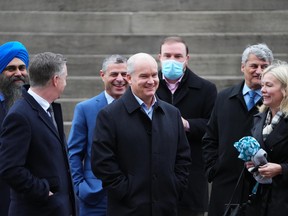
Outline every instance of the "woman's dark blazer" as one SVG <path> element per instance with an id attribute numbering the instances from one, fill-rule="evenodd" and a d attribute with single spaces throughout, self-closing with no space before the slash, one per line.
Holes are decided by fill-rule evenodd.
<path id="1" fill-rule="evenodd" d="M 263 127 L 267 113 L 266 112 L 255 115 L 254 122 L 254 126 L 252 130 L 252 134 L 257 140 L 260 144 L 263 149 L 267 152 L 268 158 L 268 162 L 280 164 L 282 168 L 282 174 L 275 176 L 272 180 L 272 185 L 267 187 L 266 194 L 264 195 L 256 194 L 263 198 L 265 197 L 269 199 L 262 202 L 262 206 L 259 207 L 259 215 L 275 216 L 279 216 L 288 215 L 288 118 L 281 119 L 280 121 L 273 130 L 268 136 L 264 144 L 262 132 L 263 131 Z M 266 196 L 269 190 L 270 195 Z M 261 189 L 261 185 L 258 189 L 260 191 Z M 266 214 L 263 213 L 266 208 Z"/>

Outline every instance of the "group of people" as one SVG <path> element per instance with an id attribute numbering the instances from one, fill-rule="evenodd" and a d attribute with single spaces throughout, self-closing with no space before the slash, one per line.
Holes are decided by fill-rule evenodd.
<path id="1" fill-rule="evenodd" d="M 100 73 L 105 88 L 99 95 L 79 103 L 75 107 L 72 125 L 67 141 L 64 133 L 61 106 L 54 101 L 59 98 L 64 90 L 68 73 L 65 56 L 48 52 L 36 54 L 29 63 L 28 52 L 24 45 L 16 41 L 8 42 L 0 46 L 0 130 L 0 169 L 1 189 L 0 215 L 39 215 L 68 216 L 73 215 L 116 216 L 153 216 L 203 216 L 206 211 L 209 216 L 222 216 L 233 194 L 233 203 L 245 204 L 245 215 L 286 215 L 288 211 L 288 147 L 288 133 L 286 133 L 288 125 L 288 65 L 284 62 L 274 62 L 272 51 L 264 44 L 249 45 L 242 54 L 241 68 L 244 78 L 242 82 L 217 93 L 216 85 L 195 74 L 188 66 L 190 56 L 188 46 L 181 37 L 166 37 L 162 42 L 158 56 L 159 66 L 154 57 L 146 53 L 137 53 L 128 59 L 120 55 L 111 55 L 104 59 Z M 238 150 L 232 145 L 244 136 L 254 136 L 267 153 L 267 163 L 256 167 L 262 177 L 272 178 L 272 184 L 262 184 L 256 181 L 248 170 L 254 165 L 251 161 L 244 162 L 238 158 Z M 238 187 L 234 190 L 242 169 L 244 174 Z M 213 182 L 209 201 L 208 182 Z"/>

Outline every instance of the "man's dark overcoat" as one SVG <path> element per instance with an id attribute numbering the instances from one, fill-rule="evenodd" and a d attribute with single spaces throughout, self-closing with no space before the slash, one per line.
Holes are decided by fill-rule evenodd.
<path id="1" fill-rule="evenodd" d="M 189 176 L 188 187 L 185 191 L 179 203 L 179 208 L 188 209 L 193 212 L 204 212 L 208 210 L 208 183 L 204 169 L 204 163 L 202 157 L 202 138 L 206 130 L 206 125 L 210 117 L 217 94 L 216 86 L 212 83 L 198 76 L 188 68 L 187 68 L 181 81 L 177 89 L 173 95 L 168 88 L 161 72 L 159 74 L 160 84 L 157 93 L 160 99 L 172 104 L 180 110 L 182 117 L 186 119 L 189 122 L 190 128 L 186 133 L 190 145 L 192 162 L 189 169 Z"/>
<path id="2" fill-rule="evenodd" d="M 9 206 L 10 200 L 10 190 L 8 184 L 4 181 L 0 179 L 0 192 L 1 196 L 0 209 L 0 215 L 3 216 L 1 215 L 5 216 L 8 215 Z M 5 101 L 5 100 L 1 101 L 0 102 L 0 132 L 2 127 L 3 126 L 1 126 L 5 116 L 6 116 Z M 0 160 L 1 162 L 1 157 Z"/>
<path id="3" fill-rule="evenodd" d="M 242 92 L 244 81 L 242 83 L 228 88 L 222 91 L 218 94 L 217 99 L 208 124 L 206 133 L 203 138 L 203 155 L 206 167 L 205 167 L 209 182 L 213 182 L 210 200 L 209 211 L 209 216 L 222 216 L 224 212 L 225 204 L 229 202 L 238 179 L 244 165 L 244 161 L 238 158 L 239 153 L 233 145 L 236 142 L 240 139 L 245 136 L 251 135 L 251 131 L 253 124 L 253 115 L 258 113 L 257 105 L 261 104 L 261 100 L 248 112 Z M 246 191 L 242 191 L 244 181 L 241 181 L 240 189 L 236 191 L 234 203 L 239 203 L 239 199 L 245 199 L 246 195 Z"/>
<path id="4" fill-rule="evenodd" d="M 188 142 L 186 138 L 179 111 L 171 105 L 158 99 L 154 108 L 152 121 L 143 110 L 129 88 L 122 97 L 100 111 L 97 117 L 95 135 L 93 142 L 91 155 L 92 169 L 95 175 L 101 179 L 103 183 L 103 187 L 107 189 L 108 195 L 108 199 L 107 216 L 177 216 L 177 201 L 181 192 L 187 183 L 188 169 L 190 162 L 190 151 Z"/>

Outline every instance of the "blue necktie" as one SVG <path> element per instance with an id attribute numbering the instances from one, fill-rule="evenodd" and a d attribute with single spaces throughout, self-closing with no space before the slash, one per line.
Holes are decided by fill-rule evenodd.
<path id="1" fill-rule="evenodd" d="M 254 99 L 255 101 L 256 92 L 251 90 L 251 91 L 248 92 L 249 96 L 250 97 L 248 102 L 247 105 L 248 110 L 251 110 L 254 106 L 255 104 Z"/>

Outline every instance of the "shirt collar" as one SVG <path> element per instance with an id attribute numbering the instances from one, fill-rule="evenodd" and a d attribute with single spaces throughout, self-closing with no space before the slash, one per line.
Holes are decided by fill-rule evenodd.
<path id="1" fill-rule="evenodd" d="M 106 99 L 108 104 L 112 103 L 115 99 L 110 95 L 108 94 L 106 90 L 104 91 L 105 97 Z"/>
<path id="2" fill-rule="evenodd" d="M 46 112 L 47 110 L 50 106 L 49 102 L 47 101 L 43 98 L 31 90 L 31 87 L 30 89 L 29 87 L 28 92 L 39 104 Z"/>
<path id="3" fill-rule="evenodd" d="M 147 106 L 144 102 L 143 100 L 142 100 L 138 97 L 132 92 L 132 93 L 136 99 L 140 106 L 143 106 L 143 103 L 147 108 Z M 153 100 L 151 107 L 153 107 L 157 101 L 156 96 L 155 98 L 155 94 Z"/>
<path id="4" fill-rule="evenodd" d="M 246 84 L 247 83 L 245 83 L 242 90 L 243 95 L 246 95 L 249 91 L 253 90 L 249 88 Z M 261 97 L 262 96 L 261 89 L 258 89 L 254 91 L 258 94 L 256 95 L 259 95 Z"/>
<path id="5" fill-rule="evenodd" d="M 174 93 L 177 89 L 184 75 L 184 72 L 183 74 L 175 83 L 171 83 L 166 79 L 164 75 L 163 74 L 163 79 L 164 79 L 166 84 L 168 88 L 172 93 L 173 95 Z"/>

